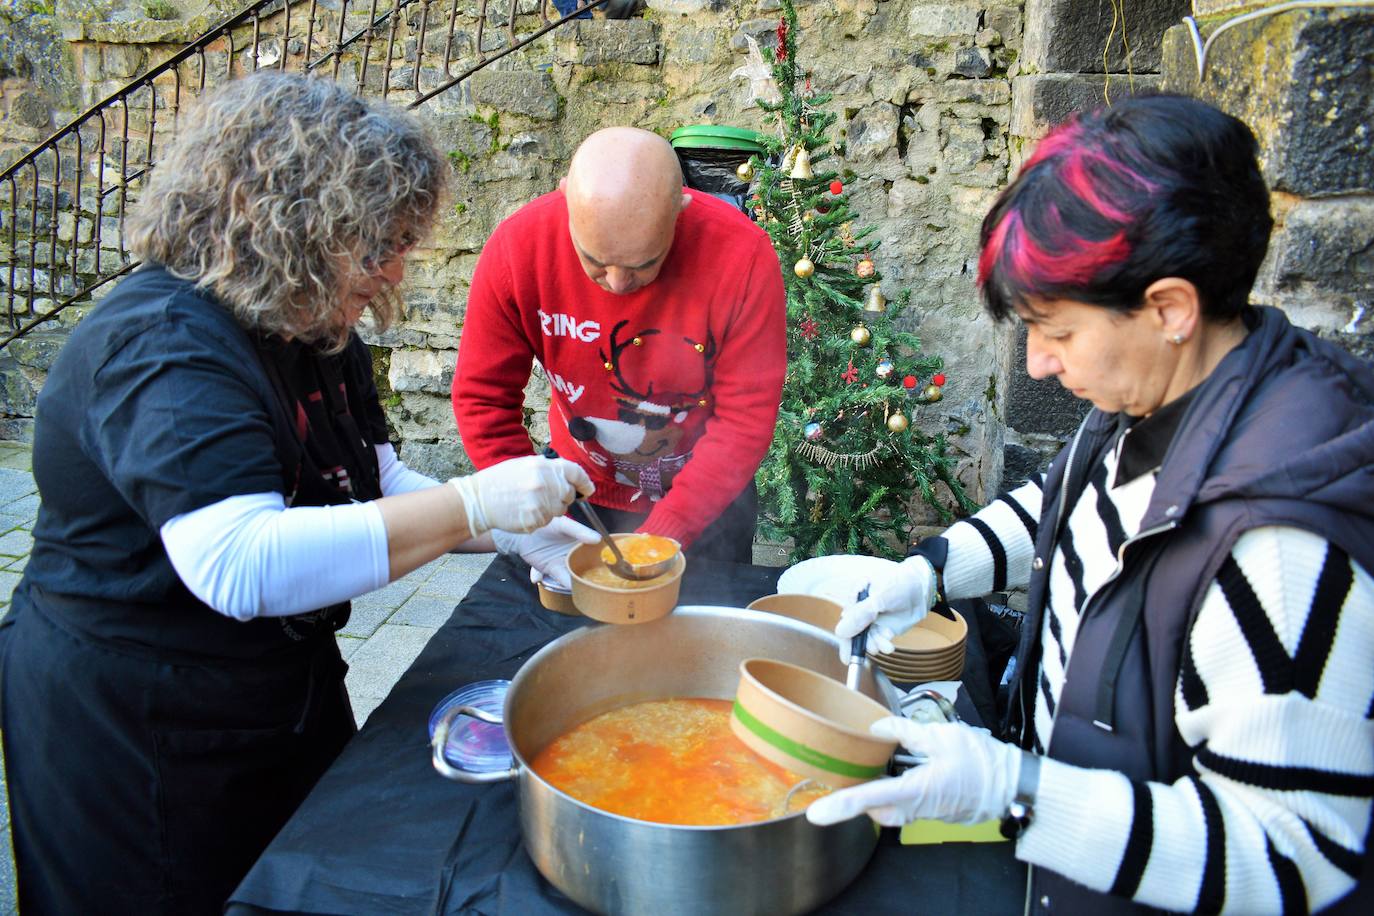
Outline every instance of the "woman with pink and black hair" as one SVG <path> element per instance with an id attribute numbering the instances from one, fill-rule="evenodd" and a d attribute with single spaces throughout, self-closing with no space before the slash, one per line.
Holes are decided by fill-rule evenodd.
<path id="1" fill-rule="evenodd" d="M 883 825 L 923 818 L 972 823 L 1000 817 L 1020 859 L 1032 865 L 1029 906 L 1039 912 L 1227 911 L 1249 913 L 1303 912 L 1369 892 L 1367 850 L 1374 776 L 1374 370 L 1288 321 L 1281 311 L 1248 302 L 1273 226 L 1253 135 L 1243 123 L 1199 101 L 1172 95 L 1135 98 L 1072 120 L 1047 136 L 983 221 L 979 281 L 990 314 L 1026 326 L 1028 374 L 1056 379 L 1095 408 L 1047 472 L 924 543 L 864 600 L 847 608 L 835 632 L 845 638 L 868 628 L 879 648 L 924 617 L 935 602 L 1028 586 L 1028 603 L 1002 738 L 956 723 L 926 725 L 891 717 L 872 726 L 930 761 L 897 776 L 837 792 L 812 804 L 807 817 L 824 825 L 866 812 Z"/>

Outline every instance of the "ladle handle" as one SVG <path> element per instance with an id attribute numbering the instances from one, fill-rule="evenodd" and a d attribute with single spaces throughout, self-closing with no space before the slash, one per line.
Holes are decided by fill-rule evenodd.
<path id="1" fill-rule="evenodd" d="M 616 542 L 591 504 L 581 497 L 574 499 L 574 504 L 580 506 L 583 515 L 600 536 L 603 542 L 611 551 L 615 558 L 612 568 L 624 578 L 631 579 L 639 578 L 634 572 L 633 566 L 626 561 L 620 551 Z M 542 450 L 543 457 L 553 459 L 561 457 L 550 444 Z"/>
<path id="2" fill-rule="evenodd" d="M 847 669 L 845 682 L 848 689 L 857 690 L 860 682 L 862 670 L 865 660 L 868 635 L 868 627 L 866 627 L 851 639 L 850 657 Z M 858 594 L 856 600 L 861 601 L 868 597 L 870 585 L 866 585 Z"/>
<path id="3" fill-rule="evenodd" d="M 852 690 L 858 689 L 861 674 L 865 660 L 868 629 L 866 628 L 851 639 L 850 659 L 846 675 L 846 686 Z"/>

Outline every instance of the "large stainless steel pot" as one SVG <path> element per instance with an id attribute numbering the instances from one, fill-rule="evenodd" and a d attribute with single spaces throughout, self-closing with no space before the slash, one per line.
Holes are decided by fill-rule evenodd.
<path id="1" fill-rule="evenodd" d="M 524 843 L 539 872 L 575 902 L 598 913 L 719 916 L 723 914 L 796 914 L 818 907 L 852 881 L 871 858 L 879 833 L 867 817 L 820 829 L 799 813 L 766 822 L 729 827 L 696 827 L 657 824 L 626 818 L 587 805 L 550 786 L 528 768 L 528 761 L 549 742 L 592 716 L 638 701 L 676 697 L 733 698 L 740 661 L 762 655 L 793 662 L 844 680 L 835 637 L 801 622 L 761 612 L 716 607 L 684 607 L 657 621 L 635 626 L 591 625 L 554 640 L 525 663 L 511 682 L 501 719 L 468 707 L 454 711 L 436 728 L 433 745 L 435 766 L 446 776 L 473 783 L 516 779 Z M 450 722 L 462 712 L 503 725 L 514 756 L 508 772 L 476 774 L 454 769 L 441 756 Z M 866 666 L 859 690 L 896 710 L 898 694 L 881 674 Z"/>

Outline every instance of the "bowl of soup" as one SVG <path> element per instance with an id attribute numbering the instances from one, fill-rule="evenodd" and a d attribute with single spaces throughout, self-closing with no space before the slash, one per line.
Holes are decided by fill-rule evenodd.
<path id="1" fill-rule="evenodd" d="M 739 682 L 729 724 L 735 735 L 754 752 L 779 766 L 838 789 L 883 776 L 898 742 L 878 737 L 869 732 L 870 724 L 892 713 L 886 706 L 835 679 L 792 663 L 769 658 L 752 658 L 741 661 Z"/>
<path id="2" fill-rule="evenodd" d="M 572 588 L 572 602 L 583 615 L 600 622 L 619 624 L 634 624 L 647 622 L 666 616 L 676 606 L 680 590 L 681 578 L 686 566 L 685 556 L 676 541 L 655 536 L 656 540 L 669 541 L 676 549 L 665 572 L 647 579 L 629 579 L 619 576 L 606 563 L 602 556 L 603 545 L 599 542 L 577 545 L 568 557 Z M 637 534 L 613 534 L 618 546 L 623 544 L 622 553 L 634 550 L 642 536 Z"/>

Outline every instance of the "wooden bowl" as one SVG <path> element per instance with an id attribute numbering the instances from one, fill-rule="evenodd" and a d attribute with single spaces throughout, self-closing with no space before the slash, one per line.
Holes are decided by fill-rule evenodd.
<path id="1" fill-rule="evenodd" d="M 832 633 L 842 613 L 842 606 L 836 602 L 825 598 L 803 594 L 784 594 L 765 595 L 747 605 L 747 609 L 764 611 L 798 620 Z"/>
<path id="2" fill-rule="evenodd" d="M 537 589 L 540 602 L 544 608 L 563 614 L 571 616 L 582 616 L 573 602 L 572 593 L 547 588 L 543 582 L 538 582 Z"/>
<path id="3" fill-rule="evenodd" d="M 940 614 L 932 612 L 926 615 L 918 624 L 893 639 L 894 646 L 898 653 L 921 655 L 928 653 L 937 653 L 961 646 L 967 640 L 968 626 L 962 615 L 951 609 L 954 619 L 947 618 Z"/>
<path id="4" fill-rule="evenodd" d="M 730 721 L 732 732 L 752 750 L 779 766 L 833 788 L 854 785 L 884 775 L 898 742 L 873 736 L 868 729 L 873 722 L 893 713 L 881 704 L 820 673 L 785 662 L 752 657 L 741 662 L 739 683 Z"/>
<path id="5" fill-rule="evenodd" d="M 599 554 L 603 544 L 599 541 L 591 544 L 580 544 L 571 551 L 568 560 L 572 583 L 572 602 L 583 615 L 601 622 L 620 624 L 642 623 L 657 619 L 671 612 L 677 603 L 682 575 L 686 565 L 685 555 L 680 549 L 667 572 L 656 578 L 621 587 L 590 580 L 588 575 L 604 575 L 597 570 L 609 571 Z M 627 535 L 611 535 L 618 539 Z"/>
<path id="6" fill-rule="evenodd" d="M 878 658 L 869 657 L 873 664 L 893 681 L 907 684 L 934 681 L 957 680 L 961 677 L 964 665 L 964 658 L 960 657 L 950 662 L 929 667 L 913 666 L 895 666 Z"/>

